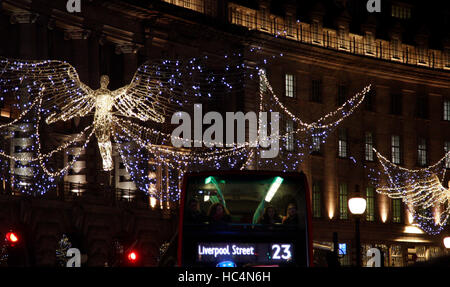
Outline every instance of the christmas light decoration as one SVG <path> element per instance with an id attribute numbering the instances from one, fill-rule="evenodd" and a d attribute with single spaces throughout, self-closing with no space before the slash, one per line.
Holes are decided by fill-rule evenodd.
<path id="1" fill-rule="evenodd" d="M 299 113 L 291 111 L 274 92 L 263 69 L 246 64 L 240 53 L 224 57 L 228 60 L 224 68 L 206 56 L 187 60 L 165 60 L 144 64 L 138 68 L 130 84 L 113 91 L 108 89 L 109 77 L 101 76 L 99 90 L 94 90 L 82 83 L 74 67 L 63 61 L 25 61 L 0 58 L 0 89 L 3 94 L 12 95 L 20 102 L 25 92 L 33 100 L 21 107 L 19 115 L 11 122 L 0 126 L 0 130 L 19 126 L 19 122 L 34 120 L 32 137 L 35 141 L 32 154 L 17 155 L 0 149 L 0 156 L 15 162 L 25 161 L 32 164 L 34 170 L 42 170 L 54 185 L 54 178 L 64 175 L 75 162 L 95 135 L 102 158 L 103 169 L 109 172 L 113 167 L 113 155 L 114 142 L 127 170 L 138 189 L 161 201 L 175 201 L 179 199 L 179 179 L 187 170 L 249 168 L 295 170 L 316 145 L 324 142 L 330 133 L 359 107 L 371 86 L 366 87 L 335 110 L 310 123 L 303 121 Z M 201 102 L 220 102 L 232 95 L 238 95 L 249 90 L 259 95 L 258 112 L 277 112 L 281 114 L 283 127 L 289 121 L 293 121 L 298 127 L 271 136 L 269 140 L 284 142 L 280 148 L 281 156 L 276 159 L 261 159 L 262 148 L 254 140 L 224 148 L 171 148 L 171 134 L 167 119 L 176 112 L 189 110 L 194 104 Z M 52 150 L 42 152 L 41 127 L 45 121 L 47 125 L 93 115 L 93 121 L 71 140 L 58 145 Z M 82 146 L 64 166 L 49 168 L 50 159 L 84 139 Z M 149 172 L 155 172 L 155 167 L 168 168 L 161 180 L 167 184 L 167 192 L 158 194 L 155 190 L 156 179 L 148 176 Z M 293 148 L 286 151 L 288 142 Z M 41 192 L 48 190 L 52 186 L 48 185 Z M 156 164 L 148 164 L 151 159 Z M 259 47 L 251 51 L 260 51 Z M 211 143 L 201 142 L 206 146 Z"/>
<path id="2" fill-rule="evenodd" d="M 408 169 L 392 163 L 375 149 L 373 149 L 383 169 L 383 173 L 379 173 L 379 176 L 373 177 L 372 180 L 378 192 L 394 199 L 401 199 L 409 209 L 416 223 L 426 232 L 430 234 L 437 234 L 441 232 L 448 221 L 450 216 L 450 189 L 443 186 L 441 182 L 444 180 L 446 172 L 445 161 L 450 153 L 445 154 L 436 164 L 420 169 Z M 387 183 L 382 185 L 382 178 L 383 174 Z"/>

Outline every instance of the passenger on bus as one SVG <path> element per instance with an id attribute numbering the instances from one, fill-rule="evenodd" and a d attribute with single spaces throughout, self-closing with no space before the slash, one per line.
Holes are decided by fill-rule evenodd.
<path id="1" fill-rule="evenodd" d="M 297 209 L 296 205 L 293 203 L 289 203 L 286 210 L 286 215 L 283 219 L 282 223 L 285 224 L 298 224 L 298 220 Z"/>
<path id="2" fill-rule="evenodd" d="M 274 207 L 270 206 L 267 206 L 264 210 L 264 212 L 262 216 L 259 221 L 259 224 L 272 224 L 281 223 L 281 218 L 277 213 Z"/>
<path id="3" fill-rule="evenodd" d="M 205 215 L 201 210 L 200 208 L 200 204 L 198 200 L 194 198 L 192 198 L 189 202 L 188 209 L 186 213 L 186 221 L 192 223 L 202 223 L 207 221 L 207 219 Z"/>
<path id="4" fill-rule="evenodd" d="M 217 203 L 212 204 L 209 209 L 208 214 L 209 222 L 212 224 L 225 224 L 231 221 L 231 218 L 228 211 L 222 204 L 217 202 Z"/>

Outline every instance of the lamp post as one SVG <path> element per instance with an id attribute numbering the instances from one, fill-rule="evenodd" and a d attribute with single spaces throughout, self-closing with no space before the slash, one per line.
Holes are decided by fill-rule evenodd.
<path id="1" fill-rule="evenodd" d="M 450 250 L 450 236 L 448 236 L 444 238 L 443 241 L 444 245 L 446 249 Z"/>
<path id="2" fill-rule="evenodd" d="M 348 204 L 350 211 L 355 217 L 355 231 L 356 253 L 356 265 L 357 267 L 361 267 L 361 251 L 360 228 L 360 219 L 361 215 L 365 212 L 366 208 L 366 199 L 358 195 L 356 195 L 356 196 L 349 199 Z M 357 185 L 356 188 L 357 194 L 359 190 L 358 186 Z"/>

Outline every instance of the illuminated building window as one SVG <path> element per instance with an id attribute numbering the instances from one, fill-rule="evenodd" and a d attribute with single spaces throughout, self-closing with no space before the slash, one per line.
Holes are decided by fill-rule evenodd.
<path id="1" fill-rule="evenodd" d="M 399 39 L 395 38 L 394 37 L 391 41 L 391 54 L 393 59 L 400 59 L 400 43 Z"/>
<path id="2" fill-rule="evenodd" d="M 346 183 L 343 183 L 339 184 L 339 218 L 342 219 L 348 219 L 348 192 L 347 185 Z"/>
<path id="3" fill-rule="evenodd" d="M 321 186 L 321 182 L 319 181 L 313 181 L 312 192 L 312 203 L 313 213 L 313 217 L 318 218 L 322 217 L 322 201 Z"/>
<path id="4" fill-rule="evenodd" d="M 347 158 L 348 154 L 348 146 L 347 133 L 346 129 L 340 129 L 338 133 L 338 156 L 341 158 Z"/>
<path id="5" fill-rule="evenodd" d="M 344 104 L 346 102 L 347 98 L 348 89 L 346 85 L 338 85 L 337 101 L 337 105 L 340 106 Z"/>
<path id="6" fill-rule="evenodd" d="M 347 33 L 345 28 L 344 27 L 340 27 L 338 33 L 338 38 L 339 48 L 342 49 L 347 50 L 348 48 Z"/>
<path id="7" fill-rule="evenodd" d="M 370 186 L 369 185 L 366 189 L 366 200 L 367 204 L 366 215 L 366 221 L 368 221 L 373 222 L 375 219 L 375 197 L 374 188 Z"/>
<path id="8" fill-rule="evenodd" d="M 319 30 L 319 22 L 315 20 L 314 20 L 311 25 L 311 33 L 312 41 L 315 43 L 320 43 Z"/>
<path id="9" fill-rule="evenodd" d="M 374 153 L 373 149 L 374 145 L 373 136 L 371 132 L 366 132 L 365 135 L 365 160 L 368 161 L 373 161 L 374 159 Z"/>
<path id="10" fill-rule="evenodd" d="M 419 138 L 418 141 L 418 165 L 421 166 L 426 166 L 427 162 L 427 148 L 426 139 L 422 138 Z"/>
<path id="11" fill-rule="evenodd" d="M 365 43 L 365 48 L 366 54 L 368 54 L 373 55 L 375 50 L 375 41 L 373 33 L 370 32 L 366 32 Z"/>
<path id="12" fill-rule="evenodd" d="M 268 14 L 266 9 L 262 9 L 260 13 L 261 14 L 260 19 L 260 28 L 263 30 L 268 31 L 269 29 L 269 27 Z"/>
<path id="13" fill-rule="evenodd" d="M 312 153 L 316 153 L 317 154 L 321 153 L 321 140 L 319 136 L 312 135 Z"/>
<path id="14" fill-rule="evenodd" d="M 401 223 L 402 221 L 402 216 L 401 203 L 401 199 L 392 199 L 392 221 L 395 223 Z"/>
<path id="15" fill-rule="evenodd" d="M 291 17 L 286 17 L 285 22 L 285 29 L 288 36 L 294 36 L 295 33 L 294 33 L 296 29 L 293 18 Z"/>
<path id="16" fill-rule="evenodd" d="M 404 19 L 410 19 L 411 17 L 411 8 L 402 6 L 394 5 L 392 5 L 391 10 L 391 16 L 395 18 Z"/>
<path id="17" fill-rule="evenodd" d="M 287 97 L 294 98 L 295 96 L 295 75 L 289 74 L 285 74 L 285 96 Z"/>
<path id="18" fill-rule="evenodd" d="M 444 151 L 446 155 L 450 150 L 450 141 L 446 141 L 444 144 Z M 445 163 L 445 167 L 448 169 L 450 169 L 450 154 L 446 156 Z"/>
<path id="19" fill-rule="evenodd" d="M 396 115 L 401 115 L 402 113 L 402 98 L 401 94 L 391 94 L 391 103 L 390 110 L 391 114 Z"/>
<path id="20" fill-rule="evenodd" d="M 445 100 L 443 106 L 443 119 L 446 121 L 450 121 L 450 100 Z"/>
<path id="21" fill-rule="evenodd" d="M 321 103 L 322 101 L 322 85 L 321 80 L 312 80 L 311 93 L 311 101 L 314 102 Z"/>
<path id="22" fill-rule="evenodd" d="M 392 155 L 391 161 L 395 164 L 400 164 L 401 162 L 401 152 L 400 137 L 397 135 L 392 135 L 391 138 L 391 157 Z"/>
<path id="23" fill-rule="evenodd" d="M 287 122 L 286 120 L 286 134 L 287 132 L 286 141 L 286 150 L 289 151 L 293 151 L 294 149 L 294 135 L 293 130 L 294 132 L 294 123 L 292 120 L 288 120 Z"/>
<path id="24" fill-rule="evenodd" d="M 417 50 L 418 59 L 418 63 L 422 64 L 426 64 L 427 63 L 426 56 L 426 49 L 422 47 L 418 47 Z"/>

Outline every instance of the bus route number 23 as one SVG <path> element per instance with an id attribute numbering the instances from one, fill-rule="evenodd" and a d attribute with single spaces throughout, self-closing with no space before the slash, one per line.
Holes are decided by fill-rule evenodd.
<path id="1" fill-rule="evenodd" d="M 271 248 L 272 250 L 272 259 L 275 260 L 290 260 L 292 257 L 291 248 L 291 244 L 272 244 Z"/>

